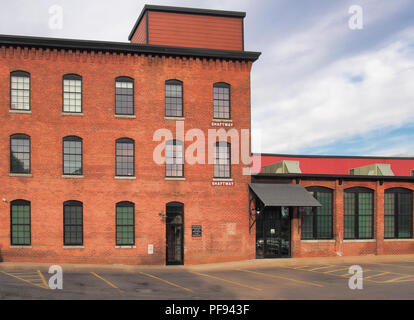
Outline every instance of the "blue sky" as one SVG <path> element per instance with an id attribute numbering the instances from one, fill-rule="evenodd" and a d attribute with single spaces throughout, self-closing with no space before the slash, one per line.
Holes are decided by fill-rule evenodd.
<path id="1" fill-rule="evenodd" d="M 246 50 L 264 52 L 252 71 L 253 152 L 358 155 L 414 156 L 414 4 L 412 0 L 337 0 L 256 0 L 147 1 L 127 0 L 112 1 L 108 0 L 15 0 L 2 3 L 0 14 L 0 34 L 11 34 L 116 41 L 126 41 L 129 33 L 145 3 L 241 11 L 246 11 L 245 31 Z M 350 5 L 359 5 L 363 8 L 364 30 L 350 30 L 347 22 L 351 16 L 348 12 Z M 57 4 L 63 7 L 64 21 L 62 30 L 51 30 L 48 26 L 50 6 Z"/>

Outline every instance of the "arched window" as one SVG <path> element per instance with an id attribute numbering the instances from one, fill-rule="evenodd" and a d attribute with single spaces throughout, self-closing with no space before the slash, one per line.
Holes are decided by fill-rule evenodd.
<path id="1" fill-rule="evenodd" d="M 78 75 L 74 74 L 68 74 L 63 76 L 63 112 L 74 113 L 82 113 L 82 77 Z"/>
<path id="2" fill-rule="evenodd" d="M 17 245 L 26 246 L 31 245 L 31 205 L 29 201 L 23 200 L 15 200 L 10 203 L 11 225 L 11 245 Z"/>
<path id="3" fill-rule="evenodd" d="M 231 109 L 230 100 L 231 102 L 230 95 L 230 85 L 226 83 L 221 82 L 219 83 L 215 83 L 213 87 L 214 107 L 214 119 L 218 119 L 218 120 L 222 119 L 227 120 L 231 119 L 231 115 L 230 111 Z"/>
<path id="4" fill-rule="evenodd" d="M 322 187 L 308 187 L 307 189 L 320 203 L 323 207 L 307 207 L 301 208 L 301 236 L 303 240 L 332 239 L 333 235 L 332 231 L 333 209 L 333 192 L 331 189 Z"/>
<path id="5" fill-rule="evenodd" d="M 374 197 L 373 199 L 374 194 L 373 190 L 365 188 L 351 188 L 345 190 L 344 195 L 344 239 L 373 239 L 373 233 Z"/>
<path id="6" fill-rule="evenodd" d="M 10 95 L 11 93 L 10 102 L 10 109 L 13 110 L 26 110 L 26 111 L 30 110 L 30 73 L 23 71 L 14 71 L 10 73 Z"/>
<path id="7" fill-rule="evenodd" d="M 165 83 L 165 97 L 166 109 L 165 113 L 166 117 L 183 117 L 183 83 L 178 80 L 167 80 Z"/>
<path id="8" fill-rule="evenodd" d="M 63 212 L 64 216 L 63 221 L 64 219 L 64 246 L 79 246 L 83 245 L 83 206 L 82 202 L 76 201 L 66 201 L 63 205 L 64 209 Z"/>
<path id="9" fill-rule="evenodd" d="M 115 104 L 116 102 L 115 111 L 115 115 L 134 115 L 134 80 L 129 77 L 118 77 L 115 81 Z"/>
<path id="10" fill-rule="evenodd" d="M 393 188 L 385 191 L 385 201 L 384 206 L 385 210 L 384 223 L 385 230 L 384 237 L 387 239 L 395 239 L 412 238 L 413 234 L 412 232 L 413 216 L 413 194 L 412 190 L 401 188 Z"/>
<path id="11" fill-rule="evenodd" d="M 218 142 L 215 144 L 214 165 L 214 178 L 231 178 L 231 144 L 227 142 Z"/>
<path id="12" fill-rule="evenodd" d="M 123 138 L 116 141 L 116 176 L 123 177 L 131 177 L 135 176 L 135 162 L 134 157 L 135 151 L 134 144 L 134 140 L 127 138 Z"/>
<path id="13" fill-rule="evenodd" d="M 176 140 L 166 141 L 165 159 L 166 157 L 166 177 L 184 177 L 184 142 Z"/>
<path id="14" fill-rule="evenodd" d="M 30 136 L 23 134 L 15 134 L 10 137 L 10 173 L 23 174 L 29 174 L 31 170 L 31 165 L 30 167 L 31 160 Z"/>
<path id="15" fill-rule="evenodd" d="M 128 246 L 135 245 L 135 207 L 134 203 L 130 202 L 120 202 L 116 204 L 116 245 L 121 246 Z"/>
<path id="16" fill-rule="evenodd" d="M 74 136 L 70 136 L 63 138 L 63 175 L 83 175 L 83 161 L 82 146 L 82 139 L 78 137 Z"/>

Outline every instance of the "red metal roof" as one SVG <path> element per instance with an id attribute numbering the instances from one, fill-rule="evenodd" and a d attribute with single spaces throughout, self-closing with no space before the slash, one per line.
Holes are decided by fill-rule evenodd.
<path id="1" fill-rule="evenodd" d="M 349 174 L 350 169 L 364 166 L 372 164 L 390 164 L 395 176 L 411 176 L 411 170 L 414 170 L 414 158 L 396 158 L 374 157 L 322 156 L 290 155 L 272 155 L 268 154 L 258 155 L 253 155 L 254 160 L 253 173 L 258 173 L 261 167 L 284 160 L 299 161 L 302 173 L 307 174 Z"/>

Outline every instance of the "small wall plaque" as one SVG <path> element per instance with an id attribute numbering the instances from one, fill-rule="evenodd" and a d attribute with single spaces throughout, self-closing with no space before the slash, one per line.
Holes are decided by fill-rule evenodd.
<path id="1" fill-rule="evenodd" d="M 202 226 L 198 225 L 193 225 L 192 228 L 192 237 L 195 238 L 201 238 L 202 236 Z"/>

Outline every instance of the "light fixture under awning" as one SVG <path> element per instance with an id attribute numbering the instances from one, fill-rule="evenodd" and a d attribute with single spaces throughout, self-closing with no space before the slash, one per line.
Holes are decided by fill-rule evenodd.
<path id="1" fill-rule="evenodd" d="M 264 204 L 267 207 L 271 206 L 292 207 L 320 207 L 322 206 L 303 186 L 295 184 L 259 183 L 252 183 L 248 186 Z"/>

